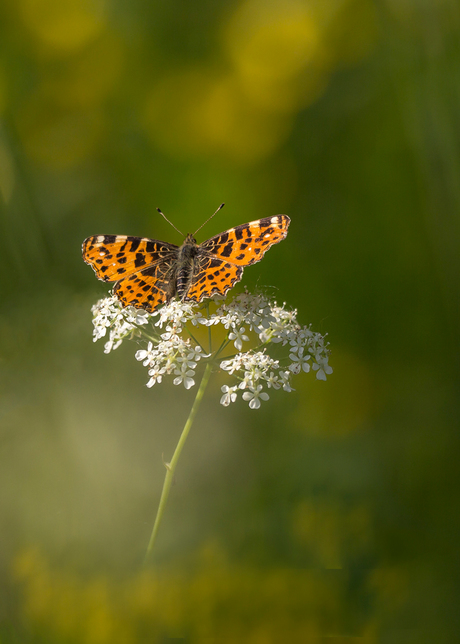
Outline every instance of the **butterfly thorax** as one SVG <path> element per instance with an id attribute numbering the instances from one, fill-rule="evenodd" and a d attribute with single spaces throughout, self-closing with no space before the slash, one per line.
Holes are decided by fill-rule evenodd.
<path id="1" fill-rule="evenodd" d="M 198 246 L 196 241 L 192 234 L 188 234 L 185 239 L 183 243 L 179 248 L 179 256 L 178 254 L 179 261 L 183 257 L 184 259 L 196 256 Z"/>

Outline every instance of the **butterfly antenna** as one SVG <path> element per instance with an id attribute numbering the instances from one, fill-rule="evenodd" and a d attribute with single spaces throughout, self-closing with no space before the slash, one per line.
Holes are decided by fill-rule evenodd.
<path id="1" fill-rule="evenodd" d="M 197 235 L 195 234 L 210 221 L 224 206 L 226 204 L 222 203 L 214 213 L 197 229 L 193 235 Z"/>
<path id="2" fill-rule="evenodd" d="M 182 237 L 185 237 L 181 231 L 167 218 L 161 210 L 157 207 L 156 209 L 164 218 Z"/>

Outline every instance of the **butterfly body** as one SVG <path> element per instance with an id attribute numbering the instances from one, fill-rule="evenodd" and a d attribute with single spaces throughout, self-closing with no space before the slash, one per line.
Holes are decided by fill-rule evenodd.
<path id="1" fill-rule="evenodd" d="M 115 283 L 113 291 L 125 307 L 129 305 L 152 312 L 159 306 L 176 296 L 183 301 L 199 301 L 216 294 L 223 295 L 241 279 L 244 267 L 259 261 L 269 247 L 285 238 L 290 221 L 286 215 L 278 215 L 244 224 L 221 233 L 198 245 L 190 233 L 181 246 L 147 238 L 115 235 L 98 235 L 87 238 L 83 244 L 83 258 L 93 269 L 100 280 Z"/>
<path id="2" fill-rule="evenodd" d="M 195 270 L 196 260 L 199 250 L 198 245 L 192 234 L 189 234 L 182 245 L 178 248 L 177 267 L 172 267 L 176 269 L 176 273 L 172 275 L 173 291 L 175 285 L 175 292 L 173 292 L 171 296 L 178 295 L 181 300 L 185 298 L 188 290 Z"/>

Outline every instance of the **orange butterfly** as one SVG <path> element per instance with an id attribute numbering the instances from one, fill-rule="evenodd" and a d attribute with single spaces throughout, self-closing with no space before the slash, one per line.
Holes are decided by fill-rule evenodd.
<path id="1" fill-rule="evenodd" d="M 160 305 L 177 295 L 181 300 L 199 302 L 215 294 L 224 295 L 242 278 L 243 268 L 261 260 L 266 250 L 286 237 L 290 219 L 286 214 L 264 218 L 232 228 L 213 237 L 198 245 L 192 234 L 187 235 L 181 247 L 169 243 L 140 237 L 115 235 L 99 235 L 88 237 L 82 247 L 84 261 L 91 266 L 100 280 L 115 283 L 113 291 L 124 306 L 132 306 L 152 312 Z"/>

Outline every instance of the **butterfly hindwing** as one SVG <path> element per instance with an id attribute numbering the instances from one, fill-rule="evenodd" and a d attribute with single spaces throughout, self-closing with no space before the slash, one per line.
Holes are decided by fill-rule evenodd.
<path id="1" fill-rule="evenodd" d="M 196 266 L 185 300 L 199 302 L 203 299 L 216 294 L 223 295 L 241 279 L 243 271 L 242 267 L 232 264 L 205 252 L 199 246 Z"/>
<path id="2" fill-rule="evenodd" d="M 114 285 L 113 292 L 123 304 L 125 306 L 132 306 L 152 312 L 161 304 L 168 301 L 170 274 L 172 264 L 159 260 L 154 264 L 143 269 L 135 272 L 120 280 Z"/>

